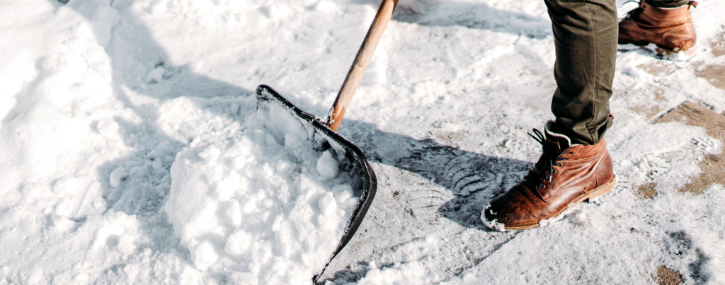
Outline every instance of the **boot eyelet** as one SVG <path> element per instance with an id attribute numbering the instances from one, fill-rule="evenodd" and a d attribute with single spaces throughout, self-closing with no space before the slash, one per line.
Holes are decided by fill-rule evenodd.
<path id="1" fill-rule="evenodd" d="M 544 189 L 544 185 L 542 184 L 540 184 L 536 186 L 539 187 L 537 188 Z"/>

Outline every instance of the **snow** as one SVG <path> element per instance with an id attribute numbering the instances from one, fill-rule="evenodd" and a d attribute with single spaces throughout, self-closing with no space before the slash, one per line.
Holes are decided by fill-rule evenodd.
<path id="1" fill-rule="evenodd" d="M 329 151 L 325 151 L 322 155 L 317 161 L 316 169 L 317 171 L 323 179 L 328 179 L 333 178 L 338 175 L 339 171 L 339 166 L 336 160 L 332 156 Z"/>
<path id="2" fill-rule="evenodd" d="M 281 0 L 216 1 L 164 0 L 69 0 L 66 5 L 50 0 L 4 1 L 0 16 L 0 182 L 0 284 L 273 284 L 306 283 L 339 240 L 322 234 L 339 230 L 355 198 L 333 151 L 300 152 L 308 135 L 295 121 L 282 118 L 284 112 L 256 113 L 253 92 L 258 84 L 269 84 L 300 108 L 318 116 L 326 115 L 379 3 L 375 1 Z M 679 190 L 703 174 L 701 163 L 711 156 L 722 157 L 723 141 L 712 132 L 682 120 L 660 122 L 656 119 L 688 100 L 719 114 L 725 112 L 725 92 L 717 67 L 725 66 L 725 56 L 718 56 L 722 44 L 725 7 L 717 0 L 702 0 L 692 12 L 698 39 L 695 55 L 656 59 L 651 48 L 620 46 L 611 107 L 616 121 L 606 137 L 619 185 L 598 204 L 581 203 L 556 224 L 525 231 L 491 232 L 479 219 L 489 200 L 517 183 L 540 155 L 540 146 L 525 134 L 549 121 L 553 90 L 554 41 L 544 1 L 438 0 L 400 1 L 338 132 L 362 148 L 378 177 L 378 194 L 355 236 L 321 276 L 322 284 L 540 284 L 655 284 L 657 268 L 663 266 L 680 275 L 684 284 L 725 284 L 725 217 L 723 182 L 715 181 L 700 195 Z M 655 195 L 645 200 L 637 195 L 638 188 L 651 184 Z M 617 0 L 621 18 L 636 4 Z M 307 227 L 314 232 L 295 232 L 296 227 Z"/>
<path id="3" fill-rule="evenodd" d="M 111 172 L 110 177 L 110 181 L 109 181 L 112 187 L 117 188 L 120 186 L 121 180 L 125 178 L 127 174 L 126 173 L 124 168 L 120 167 Z"/>
<path id="4" fill-rule="evenodd" d="M 170 193 L 163 208 L 182 246 L 190 251 L 192 262 L 197 270 L 224 276 L 243 275 L 247 284 L 298 284 L 308 282 L 324 268 L 342 237 L 348 222 L 359 201 L 353 194 L 349 173 L 340 174 L 332 149 L 321 152 L 315 150 L 314 139 L 303 124 L 280 105 L 273 104 L 266 108 L 261 108 L 248 117 L 243 125 L 194 140 L 195 147 L 180 150 L 170 168 L 171 184 Z"/>

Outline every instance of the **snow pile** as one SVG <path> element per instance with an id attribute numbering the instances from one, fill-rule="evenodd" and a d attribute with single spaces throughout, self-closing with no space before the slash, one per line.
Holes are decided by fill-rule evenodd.
<path id="1" fill-rule="evenodd" d="M 248 120 L 245 131 L 234 134 L 223 133 L 210 136 L 204 142 L 196 142 L 197 146 L 179 152 L 171 168 L 171 191 L 164 209 L 182 245 L 189 249 L 194 266 L 199 270 L 227 274 L 236 282 L 248 284 L 305 284 L 322 269 L 337 246 L 349 219 L 359 200 L 353 193 L 347 173 L 340 173 L 335 150 L 315 151 L 312 134 L 303 124 L 280 106 L 272 105 L 269 110 L 256 111 Z"/>

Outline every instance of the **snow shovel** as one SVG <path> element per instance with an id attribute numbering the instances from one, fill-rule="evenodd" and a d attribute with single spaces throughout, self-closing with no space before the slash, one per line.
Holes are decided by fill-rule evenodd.
<path id="1" fill-rule="evenodd" d="M 296 117 L 310 126 L 314 132 L 313 136 L 316 150 L 334 149 L 339 157 L 343 157 L 343 161 L 340 165 L 341 170 L 348 172 L 353 180 L 351 185 L 356 196 L 360 199 L 348 222 L 342 238 L 323 269 L 313 277 L 313 284 L 317 281 L 331 261 L 345 246 L 352 238 L 361 223 L 375 196 L 377 185 L 377 180 L 374 172 L 362 151 L 353 143 L 336 133 L 350 102 L 389 20 L 399 0 L 383 0 L 337 96 L 327 118 L 321 119 L 303 111 L 268 86 L 260 85 L 257 89 L 257 109 L 269 108 L 269 104 L 279 104 L 289 111 Z"/>

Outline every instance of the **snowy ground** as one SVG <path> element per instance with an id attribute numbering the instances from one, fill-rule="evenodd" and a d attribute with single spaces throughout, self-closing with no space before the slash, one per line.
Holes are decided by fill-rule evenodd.
<path id="1" fill-rule="evenodd" d="M 694 56 L 656 59 L 651 50 L 623 47 L 618 55 L 612 109 L 616 122 L 606 137 L 621 184 L 597 204 L 581 204 L 563 221 L 541 229 L 503 233 L 488 231 L 478 219 L 485 203 L 518 182 L 539 155 L 539 145 L 525 134 L 552 118 L 548 108 L 555 86 L 551 70 L 554 63 L 553 36 L 543 0 L 400 1 L 339 132 L 365 150 L 379 179 L 378 194 L 357 235 L 329 267 L 322 279 L 329 284 L 522 284 L 653 284 L 668 278 L 687 284 L 725 284 L 725 179 L 722 154 L 725 102 L 725 8 L 719 0 L 703 0 L 692 12 L 699 41 Z M 254 88 L 267 83 L 303 109 L 322 117 L 329 108 L 379 3 L 371 0 L 210 0 L 71 0 L 64 5 L 54 0 L 3 1 L 0 11 L 0 198 L 0 284 L 234 284 L 254 281 L 224 271 L 195 266 L 192 253 L 175 231 L 165 209 L 173 183 L 171 168 L 180 153 L 229 138 L 245 124 L 254 110 Z M 637 4 L 618 0 L 621 17 Z"/>

